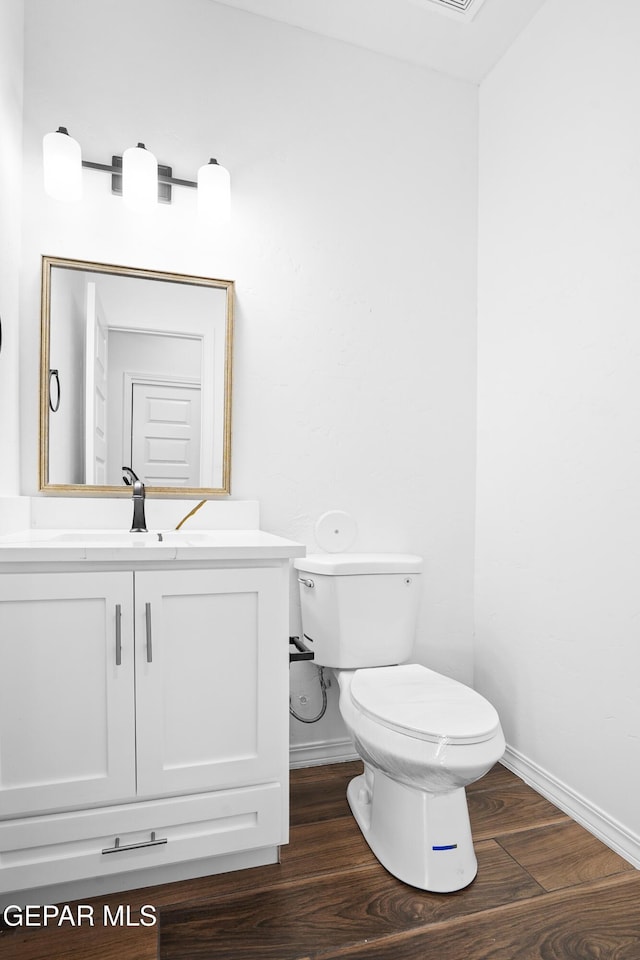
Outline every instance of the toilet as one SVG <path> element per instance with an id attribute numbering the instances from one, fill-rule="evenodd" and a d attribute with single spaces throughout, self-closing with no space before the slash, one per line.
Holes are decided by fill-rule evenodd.
<path id="1" fill-rule="evenodd" d="M 421 586 L 422 559 L 411 554 L 314 554 L 294 561 L 300 589 L 303 634 L 317 664 L 333 668 L 339 685 L 341 714 L 364 766 L 364 773 L 351 781 L 346 792 L 352 813 L 375 856 L 392 875 L 415 887 L 442 894 L 464 888 L 476 877 L 477 869 L 464 787 L 483 776 L 501 757 L 506 746 L 499 718 L 493 706 L 477 692 L 420 664 L 407 663 L 413 646 Z"/>

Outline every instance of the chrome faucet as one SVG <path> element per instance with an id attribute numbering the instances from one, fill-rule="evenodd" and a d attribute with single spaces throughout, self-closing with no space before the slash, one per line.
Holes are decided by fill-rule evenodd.
<path id="1" fill-rule="evenodd" d="M 145 488 L 144 484 L 138 477 L 131 467 L 123 466 L 123 482 L 132 487 L 133 511 L 133 515 L 132 526 L 130 532 L 148 532 L 147 529 L 145 515 Z"/>

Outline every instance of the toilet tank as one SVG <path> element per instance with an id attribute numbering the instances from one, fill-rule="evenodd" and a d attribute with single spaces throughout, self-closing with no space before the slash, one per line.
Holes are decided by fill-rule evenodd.
<path id="1" fill-rule="evenodd" d="M 300 592 L 303 633 L 318 665 L 347 669 L 397 664 L 406 661 L 412 652 L 419 603 L 422 560 L 419 556 L 399 554 L 317 554 L 295 560 Z"/>

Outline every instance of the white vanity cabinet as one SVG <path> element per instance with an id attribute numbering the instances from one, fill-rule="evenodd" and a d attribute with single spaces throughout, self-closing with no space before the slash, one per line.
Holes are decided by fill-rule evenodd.
<path id="1" fill-rule="evenodd" d="M 278 846 L 288 839 L 288 561 L 241 563 L 132 564 L 132 570 L 81 566 L 0 573 L 0 904 L 59 900 L 276 861 Z"/>
<path id="2" fill-rule="evenodd" d="M 89 804 L 106 803 L 135 795 L 133 620 L 132 574 L 124 572 L 82 573 L 0 573 L 0 817 L 17 816 Z"/>
<path id="3" fill-rule="evenodd" d="M 288 661 L 287 620 L 283 620 L 279 598 L 280 570 L 266 569 L 190 570 L 135 573 L 137 760 L 138 796 L 186 793 L 268 780 L 274 771 L 274 745 L 282 746 L 282 718 L 283 668 Z M 288 703 L 286 687 L 283 702 Z"/>

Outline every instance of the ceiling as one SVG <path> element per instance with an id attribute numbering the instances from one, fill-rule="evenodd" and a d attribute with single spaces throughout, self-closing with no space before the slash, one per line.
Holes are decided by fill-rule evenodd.
<path id="1" fill-rule="evenodd" d="M 217 0 L 217 2 L 429 68 L 478 84 L 499 60 L 546 0 L 405 0 Z"/>

